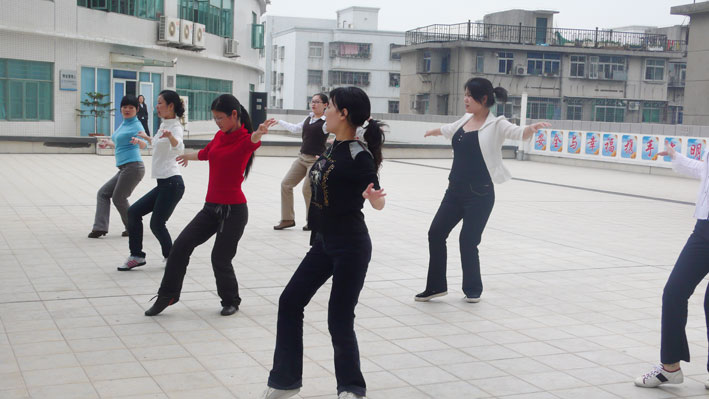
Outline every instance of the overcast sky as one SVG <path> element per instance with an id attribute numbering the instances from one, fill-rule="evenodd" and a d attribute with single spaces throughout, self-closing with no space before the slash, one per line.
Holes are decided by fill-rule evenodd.
<path id="1" fill-rule="evenodd" d="M 693 3 L 693 0 L 598 0 L 586 1 L 572 0 L 502 0 L 490 1 L 468 0 L 271 0 L 272 4 L 267 7 L 267 15 L 336 19 L 336 10 L 354 6 L 380 7 L 379 18 L 379 29 L 403 31 L 431 24 L 449 24 L 481 19 L 488 13 L 517 8 L 529 10 L 542 9 L 560 11 L 554 18 L 554 26 L 561 28 L 612 28 L 633 25 L 664 26 L 676 25 L 688 22 L 688 17 L 670 15 L 671 6 Z"/>

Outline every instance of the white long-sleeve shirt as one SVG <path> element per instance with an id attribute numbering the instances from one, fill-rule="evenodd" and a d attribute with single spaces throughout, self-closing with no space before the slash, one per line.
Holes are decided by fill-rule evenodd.
<path id="1" fill-rule="evenodd" d="M 152 158 L 152 178 L 159 179 L 168 178 L 177 175 L 181 175 L 180 167 L 176 161 L 176 157 L 184 153 L 183 132 L 183 127 L 177 118 L 173 119 L 164 119 L 152 140 L 153 153 Z M 169 139 L 162 136 L 162 130 L 169 130 L 178 142 L 177 146 L 173 147 Z"/>
<path id="2" fill-rule="evenodd" d="M 700 179 L 700 184 L 695 209 L 694 218 L 701 220 L 705 220 L 709 218 L 709 182 L 707 178 L 709 169 L 708 165 L 709 159 L 709 154 L 705 153 L 703 162 L 689 158 L 677 151 L 672 161 L 672 169 L 678 173 L 690 177 Z"/>
<path id="3" fill-rule="evenodd" d="M 314 123 L 321 119 L 324 121 L 326 120 L 325 115 L 323 115 L 319 118 L 315 118 L 314 113 L 311 112 L 308 117 L 307 117 L 301 122 L 297 124 L 293 124 L 282 120 L 278 120 L 278 123 L 284 128 L 291 133 L 296 134 L 301 134 L 303 130 L 303 126 L 306 120 L 310 117 L 310 124 Z M 326 128 L 326 124 L 323 124 L 323 133 L 328 134 Z"/>

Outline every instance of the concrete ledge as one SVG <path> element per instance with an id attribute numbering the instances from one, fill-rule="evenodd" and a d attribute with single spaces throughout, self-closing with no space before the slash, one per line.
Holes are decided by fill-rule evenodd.
<path id="1" fill-rule="evenodd" d="M 662 176 L 685 177 L 676 173 L 670 168 L 665 168 L 642 165 L 636 165 L 620 163 L 596 161 L 584 159 L 575 159 L 560 157 L 554 157 L 529 154 L 525 154 L 525 159 L 531 161 L 545 163 L 601 169 L 624 171 L 643 174 L 658 175 Z"/>
<path id="2" fill-rule="evenodd" d="M 97 139 L 93 137 L 83 137 L 29 136 L 0 136 L 0 153 L 50 153 L 87 154 L 96 153 L 96 145 Z"/>

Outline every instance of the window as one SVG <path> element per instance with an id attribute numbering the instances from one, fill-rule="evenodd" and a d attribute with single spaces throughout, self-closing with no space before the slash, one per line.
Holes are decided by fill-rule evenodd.
<path id="1" fill-rule="evenodd" d="M 531 75 L 558 76 L 560 68 L 560 61 L 561 57 L 559 53 L 552 53 L 530 52 L 527 55 L 528 62 L 527 67 L 527 73 Z"/>
<path id="2" fill-rule="evenodd" d="M 278 51 L 278 58 L 282 60 L 283 58 L 284 60 L 285 52 L 285 47 L 283 46 L 279 46 Z"/>
<path id="3" fill-rule="evenodd" d="M 450 58 L 450 54 L 448 53 L 443 56 L 441 60 L 441 72 L 443 73 L 447 73 L 449 72 Z"/>
<path id="4" fill-rule="evenodd" d="M 683 107 L 681 106 L 670 106 L 669 109 L 671 119 L 670 122 L 672 124 L 682 124 L 683 122 Z"/>
<path id="5" fill-rule="evenodd" d="M 284 82 L 284 73 L 279 73 L 278 76 L 278 82 L 277 86 L 279 89 L 283 86 Z"/>
<path id="6" fill-rule="evenodd" d="M 484 55 L 482 54 L 478 54 L 476 57 L 476 69 L 477 73 L 484 73 Z"/>
<path id="7" fill-rule="evenodd" d="M 336 57 L 343 58 L 371 59 L 371 55 L 372 43 L 334 42 L 329 43 L 330 55 L 331 59 Z"/>
<path id="8" fill-rule="evenodd" d="M 274 87 L 277 85 L 277 73 L 276 71 L 272 71 L 271 76 L 271 86 Z"/>
<path id="9" fill-rule="evenodd" d="M 642 123 L 661 123 L 661 117 L 664 107 L 664 103 L 645 101 L 647 102 L 643 102 L 642 117 Z"/>
<path id="10" fill-rule="evenodd" d="M 272 61 L 275 61 L 278 57 L 278 47 L 277 45 L 273 45 L 272 48 Z"/>
<path id="11" fill-rule="evenodd" d="M 534 119 L 560 119 L 561 113 L 560 104 L 560 100 L 556 98 L 529 97 L 527 107 L 527 118 Z"/>
<path id="12" fill-rule="evenodd" d="M 619 56 L 589 56 L 590 63 L 589 78 L 593 79 L 610 80 L 627 80 L 626 61 L 625 57 Z"/>
<path id="13" fill-rule="evenodd" d="M 323 57 L 323 53 L 324 43 L 322 42 L 309 42 L 309 57 L 314 58 L 321 58 Z"/>
<path id="14" fill-rule="evenodd" d="M 426 73 L 431 72 L 431 52 L 429 51 L 424 51 L 423 54 L 422 65 L 421 72 Z"/>
<path id="15" fill-rule="evenodd" d="M 233 29 L 234 13 L 233 0 L 179 0 L 180 18 L 206 25 L 205 26 L 207 32 L 223 37 L 233 38 Z M 253 44 L 253 35 L 252 37 L 252 46 Z"/>
<path id="16" fill-rule="evenodd" d="M 329 80 L 329 85 L 346 85 L 365 86 L 369 86 L 370 82 L 369 80 L 370 76 L 370 72 L 361 72 L 339 71 L 329 71 L 328 82 Z"/>
<path id="17" fill-rule="evenodd" d="M 249 84 L 249 92 L 254 92 L 255 90 L 255 85 L 253 84 Z"/>
<path id="18" fill-rule="evenodd" d="M 323 80 L 323 71 L 321 70 L 308 70 L 307 84 L 309 85 L 313 85 L 322 86 Z"/>
<path id="19" fill-rule="evenodd" d="M 416 94 L 415 101 L 412 108 L 419 114 L 428 114 L 430 94 L 426 93 L 427 94 Z"/>
<path id="20" fill-rule="evenodd" d="M 582 55 L 570 55 L 570 77 L 584 78 L 586 77 L 585 72 L 586 60 L 586 56 Z"/>
<path id="21" fill-rule="evenodd" d="M 279 109 L 283 109 L 283 99 L 281 98 L 282 99 L 278 99 L 277 104 L 277 105 Z"/>
<path id="22" fill-rule="evenodd" d="M 594 109 L 594 121 L 609 122 L 624 122 L 625 106 L 622 100 L 604 99 L 595 100 Z"/>
<path id="23" fill-rule="evenodd" d="M 400 73 L 389 73 L 389 87 L 400 87 Z"/>
<path id="24" fill-rule="evenodd" d="M 514 54 L 510 52 L 498 52 L 498 73 L 509 74 L 513 73 L 514 59 Z"/>
<path id="25" fill-rule="evenodd" d="M 0 58 L 0 120 L 53 120 L 53 63 L 6 59 Z"/>
<path id="26" fill-rule="evenodd" d="M 438 95 L 437 98 L 437 114 L 440 115 L 447 115 L 448 113 L 448 102 L 449 96 L 450 95 L 447 94 L 443 95 Z"/>
<path id="27" fill-rule="evenodd" d="M 400 60 L 401 58 L 401 54 L 397 53 L 395 53 L 392 51 L 398 48 L 405 47 L 404 45 L 400 45 L 392 43 L 391 42 L 389 51 L 390 55 L 390 60 Z"/>
<path id="28" fill-rule="evenodd" d="M 76 5 L 93 9 L 114 12 L 152 20 L 158 20 L 164 13 L 164 0 L 78 0 Z"/>
<path id="29" fill-rule="evenodd" d="M 510 97 L 506 103 L 496 103 L 496 109 L 495 116 L 504 116 L 508 119 L 515 119 L 519 118 L 521 110 L 521 97 Z"/>
<path id="30" fill-rule="evenodd" d="M 177 81 L 176 90 L 179 95 L 188 97 L 188 114 L 190 120 L 208 120 L 212 119 L 211 108 L 212 101 L 218 96 L 225 93 L 232 93 L 232 81 L 220 80 L 201 77 L 182 75 L 177 75 Z"/>
<path id="31" fill-rule="evenodd" d="M 654 81 L 663 81 L 664 79 L 665 60 L 655 59 L 646 59 L 645 76 L 645 80 Z"/>
<path id="32" fill-rule="evenodd" d="M 399 113 L 399 101 L 390 100 L 389 102 L 388 100 L 388 113 Z"/>
<path id="33" fill-rule="evenodd" d="M 686 80 L 686 71 L 687 63 L 669 63 L 669 70 L 668 85 L 671 87 L 684 87 Z"/>
<path id="34" fill-rule="evenodd" d="M 256 13 L 252 11 L 252 22 L 251 43 L 251 48 L 256 49 L 262 50 L 265 46 L 264 41 L 265 28 L 265 24 L 258 24 L 258 17 Z"/>
<path id="35" fill-rule="evenodd" d="M 569 120 L 583 120 L 583 105 L 569 104 L 567 106 L 567 115 L 566 119 Z"/>

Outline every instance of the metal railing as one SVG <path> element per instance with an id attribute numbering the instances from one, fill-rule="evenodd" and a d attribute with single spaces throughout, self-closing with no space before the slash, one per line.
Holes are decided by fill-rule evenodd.
<path id="1" fill-rule="evenodd" d="M 430 42 L 473 41 L 550 46 L 601 48 L 612 50 L 661 51 L 680 52 L 686 51 L 687 46 L 686 41 L 676 40 L 669 40 L 665 34 L 653 34 L 594 29 L 595 30 L 560 28 L 549 28 L 543 29 L 530 26 L 489 24 L 468 22 L 448 25 L 436 24 L 410 30 L 405 33 L 406 45 L 413 45 Z"/>

